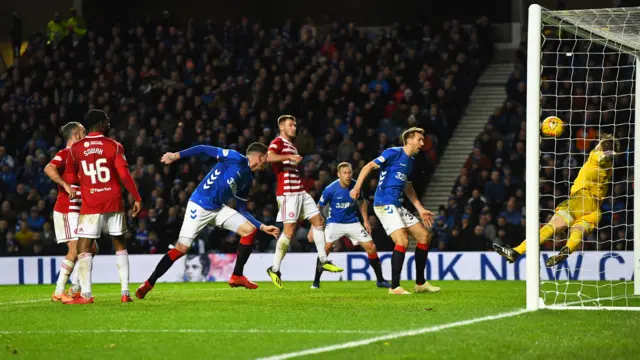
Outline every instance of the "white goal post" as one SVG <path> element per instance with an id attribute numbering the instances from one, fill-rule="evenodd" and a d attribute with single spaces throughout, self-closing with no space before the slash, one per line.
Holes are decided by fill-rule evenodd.
<path id="1" fill-rule="evenodd" d="M 575 262 L 563 268 L 567 277 L 555 269 L 549 270 L 541 258 L 550 256 L 541 252 L 539 238 L 541 210 L 548 212 L 554 210 L 540 205 L 542 201 L 540 188 L 542 152 L 540 143 L 545 141 L 575 143 L 575 133 L 583 131 L 580 136 L 586 137 L 585 121 L 598 119 L 597 131 L 613 128 L 613 132 L 626 133 L 624 153 L 640 149 L 640 134 L 635 130 L 640 121 L 640 8 L 622 8 L 552 11 L 535 4 L 529 7 L 528 20 L 526 82 L 526 186 L 526 306 L 528 310 L 549 309 L 579 309 L 640 310 L 640 196 L 634 196 L 631 204 L 631 190 L 627 194 L 625 214 L 634 208 L 633 219 L 627 217 L 625 225 L 633 223 L 633 237 L 614 240 L 614 235 L 598 233 L 603 231 L 596 227 L 589 240 L 585 239 L 569 258 Z M 565 139 L 541 138 L 540 127 L 542 117 L 557 116 L 564 120 Z M 625 165 L 627 177 L 617 181 L 614 174 L 609 189 L 609 194 L 617 183 L 630 189 L 635 179 L 640 179 L 640 157 L 633 156 L 633 164 L 630 160 Z M 586 158 L 588 151 L 578 153 L 563 150 L 544 154 L 549 159 Z M 619 114 L 627 114 L 626 123 L 608 125 L 607 120 L 611 115 L 603 112 L 612 111 L 615 120 L 619 107 L 625 107 Z M 551 238 L 553 248 L 548 251 L 557 254 L 569 234 L 565 232 L 564 237 L 555 235 Z M 582 162 L 578 166 L 552 169 L 556 175 L 559 169 L 574 177 Z M 554 195 L 558 193 L 555 184 L 571 182 L 573 178 L 556 178 L 554 174 L 553 183 Z M 544 96 L 553 96 L 557 108 L 544 107 Z M 545 80 L 543 75 L 553 69 L 549 56 L 555 59 L 556 72 Z M 607 270 L 612 258 L 615 259 L 615 275 L 608 274 Z M 572 124 L 574 110 L 583 120 L 583 124 Z M 597 98 L 598 110 L 594 110 L 589 104 L 590 98 Z M 543 91 L 544 81 L 554 82 L 552 89 Z M 612 110 L 603 110 L 605 102 L 616 102 Z M 591 91 L 592 82 L 601 93 L 586 93 L 580 91 Z M 617 73 L 615 81 L 604 77 L 612 71 Z M 564 39 L 573 46 L 569 52 L 562 45 Z M 568 108 L 561 108 L 564 100 L 570 104 Z M 558 43 L 557 48 L 550 46 L 547 41 Z M 612 66 L 611 55 L 618 59 Z M 590 70 L 602 77 L 590 76 Z M 551 33 L 561 34 L 551 40 Z M 603 92 L 606 87 L 608 92 L 615 91 L 613 95 Z M 587 74 L 574 76 L 574 71 Z M 615 232 L 612 224 L 607 231 Z M 580 88 L 575 96 L 574 86 Z M 568 118 L 560 115 L 573 114 Z"/>

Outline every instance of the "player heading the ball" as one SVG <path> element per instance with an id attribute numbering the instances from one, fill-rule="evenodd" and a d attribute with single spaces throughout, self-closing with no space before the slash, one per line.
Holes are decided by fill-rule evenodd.
<path id="1" fill-rule="evenodd" d="M 564 261 L 569 255 L 575 251 L 582 242 L 583 238 L 589 235 L 597 226 L 601 217 L 600 206 L 608 190 L 608 186 L 611 181 L 614 156 L 620 153 L 620 143 L 613 135 L 605 134 L 595 148 L 591 151 L 587 160 L 580 170 L 570 190 L 569 199 L 563 202 L 555 209 L 555 213 L 551 220 L 540 229 L 539 236 L 540 246 L 556 234 L 569 228 L 569 237 L 567 243 L 558 254 L 549 258 L 546 263 L 546 267 L 552 267 Z M 507 245 L 494 244 L 494 250 L 512 263 L 526 251 L 526 239 L 514 249 Z"/>
<path id="2" fill-rule="evenodd" d="M 272 168 L 277 178 L 277 186 L 276 193 L 279 210 L 275 221 L 283 223 L 283 231 L 277 241 L 273 265 L 266 270 L 275 286 L 281 289 L 283 288 L 280 269 L 282 261 L 288 250 L 291 239 L 294 236 L 298 221 L 302 219 L 309 220 L 319 259 L 322 264 L 323 269 L 332 272 L 342 272 L 343 269 L 333 264 L 328 260 L 325 247 L 324 221 L 313 199 L 303 188 L 299 171 L 297 167 L 302 159 L 293 143 L 297 130 L 296 118 L 291 115 L 283 115 L 278 118 L 279 136 L 269 144 L 267 161 L 272 164 Z"/>
<path id="3" fill-rule="evenodd" d="M 165 164 L 170 164 L 178 160 L 204 154 L 214 158 L 218 161 L 192 194 L 187 205 L 185 216 L 176 245 L 164 255 L 147 281 L 136 290 L 136 297 L 143 299 L 154 286 L 157 280 L 169 270 L 173 263 L 186 254 L 195 239 L 203 228 L 210 225 L 234 232 L 242 237 L 239 242 L 234 272 L 229 281 L 229 286 L 256 289 L 258 285 L 248 280 L 243 274 L 243 269 L 251 253 L 255 236 L 258 229 L 275 237 L 279 236 L 279 229 L 274 226 L 264 225 L 253 217 L 247 209 L 246 205 L 253 182 L 252 171 L 263 171 L 266 165 L 267 147 L 260 143 L 251 143 L 247 149 L 245 156 L 236 151 L 203 145 L 196 146 L 176 153 L 166 152 L 160 160 Z M 226 204 L 233 200 L 237 203 L 237 211 Z"/>
<path id="4" fill-rule="evenodd" d="M 351 199 L 357 199 L 360 195 L 362 185 L 372 170 L 380 168 L 378 184 L 374 197 L 374 212 L 379 219 L 385 231 L 396 244 L 392 256 L 392 282 L 388 294 L 411 294 L 400 286 L 400 277 L 408 244 L 408 235 L 413 236 L 418 242 L 415 254 L 416 276 L 415 292 L 438 292 L 440 288 L 429 284 L 425 278 L 425 271 L 430 240 L 430 235 L 425 228 L 433 226 L 433 213 L 422 206 L 409 179 L 412 173 L 415 161 L 414 157 L 424 145 L 424 129 L 413 127 L 403 132 L 402 136 L 403 146 L 390 148 L 386 150 L 377 158 L 370 162 L 361 170 L 356 183 L 350 193 Z M 402 206 L 403 198 L 403 192 L 416 208 L 423 223 Z"/>
<path id="5" fill-rule="evenodd" d="M 371 227 L 368 220 L 367 203 L 365 199 L 355 200 L 351 198 L 349 192 L 355 187 L 355 181 L 352 177 L 353 172 L 351 164 L 347 162 L 342 162 L 337 167 L 338 179 L 325 188 L 318 203 L 318 209 L 328 208 L 328 215 L 326 219 L 327 224 L 325 229 L 326 249 L 327 254 L 331 251 L 333 243 L 343 237 L 347 237 L 355 245 L 359 245 L 366 251 L 377 280 L 377 286 L 381 288 L 388 288 L 392 286 L 383 278 L 381 266 L 376 247 L 371 236 Z M 323 271 L 322 264 L 318 259 L 316 266 L 316 273 L 312 288 L 316 289 L 320 287 L 320 278 Z M 364 226 L 359 221 L 357 215 L 359 209 Z M 309 238 L 311 242 L 313 233 L 309 232 Z"/>

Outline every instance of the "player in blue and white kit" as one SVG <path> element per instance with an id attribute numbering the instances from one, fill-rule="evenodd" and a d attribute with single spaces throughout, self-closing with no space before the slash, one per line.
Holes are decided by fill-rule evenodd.
<path id="1" fill-rule="evenodd" d="M 403 132 L 402 137 L 404 146 L 390 148 L 386 150 L 377 158 L 367 164 L 361 171 L 354 187 L 350 194 L 353 199 L 358 199 L 361 187 L 370 172 L 375 169 L 380 169 L 379 179 L 374 198 L 374 211 L 386 232 L 394 242 L 395 246 L 392 257 L 392 282 L 388 294 L 411 294 L 400 286 L 400 277 L 408 244 L 408 235 L 412 235 L 418 242 L 415 253 L 416 279 L 415 292 L 437 292 L 441 288 L 430 285 L 425 278 L 425 271 L 430 240 L 430 236 L 426 228 L 432 226 L 434 214 L 423 207 L 418 198 L 409 178 L 413 170 L 415 160 L 414 156 L 419 153 L 424 144 L 424 129 L 414 127 Z M 404 193 L 418 211 L 423 223 L 402 206 Z"/>
<path id="2" fill-rule="evenodd" d="M 188 251 L 193 241 L 205 226 L 212 225 L 234 232 L 241 236 L 235 268 L 229 283 L 232 287 L 241 286 L 251 289 L 258 288 L 257 284 L 249 281 L 243 274 L 243 268 L 251 253 L 253 241 L 258 229 L 277 238 L 279 231 L 277 227 L 264 225 L 254 218 L 246 208 L 247 198 L 253 182 L 252 171 L 263 171 L 267 162 L 267 147 L 260 143 L 251 143 L 247 149 L 246 157 L 236 151 L 209 146 L 200 145 L 175 153 L 167 153 L 163 155 L 161 161 L 166 164 L 170 164 L 179 159 L 205 154 L 217 159 L 218 162 L 198 186 L 189 199 L 183 224 L 176 245 L 161 260 L 148 280 L 137 289 L 136 295 L 140 300 L 152 289 L 158 279 L 171 267 L 173 263 Z M 237 211 L 225 204 L 233 200 L 237 203 Z"/>
<path id="3" fill-rule="evenodd" d="M 325 247 L 327 255 L 331 251 L 333 243 L 344 236 L 349 238 L 354 245 L 359 245 L 367 252 L 370 264 L 374 270 L 377 280 L 377 286 L 383 288 L 390 288 L 390 284 L 385 280 L 382 274 L 381 266 L 376 247 L 371 237 L 371 229 L 368 219 L 366 199 L 358 201 L 351 198 L 349 193 L 356 184 L 352 177 L 353 171 L 350 163 L 344 162 L 338 165 L 337 170 L 338 179 L 325 188 L 318 204 L 320 210 L 328 206 L 328 215 L 326 219 L 325 236 L 326 243 Z M 315 277 L 312 288 L 317 289 L 320 285 L 320 278 L 323 271 L 323 264 L 318 257 Z M 358 209 L 362 217 L 364 226 L 359 221 L 357 215 Z M 313 243 L 313 232 L 309 231 L 309 241 Z"/>

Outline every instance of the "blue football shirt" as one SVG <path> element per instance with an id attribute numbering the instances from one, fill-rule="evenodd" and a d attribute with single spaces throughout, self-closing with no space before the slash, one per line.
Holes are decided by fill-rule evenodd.
<path id="1" fill-rule="evenodd" d="M 410 182 L 409 178 L 413 170 L 415 158 L 406 154 L 402 147 L 394 147 L 386 150 L 377 158 L 372 161 L 380 166 L 379 180 L 374 197 L 374 206 L 394 205 L 398 207 L 402 205 L 405 186 L 407 182 Z"/>
<path id="2" fill-rule="evenodd" d="M 318 204 L 321 208 L 329 204 L 329 213 L 326 222 L 327 224 L 331 223 L 348 224 L 358 222 L 357 214 L 358 212 L 358 201 L 355 201 L 350 197 L 349 192 L 355 187 L 355 181 L 352 181 L 350 185 L 346 188 L 342 186 L 338 179 L 325 188 Z"/>

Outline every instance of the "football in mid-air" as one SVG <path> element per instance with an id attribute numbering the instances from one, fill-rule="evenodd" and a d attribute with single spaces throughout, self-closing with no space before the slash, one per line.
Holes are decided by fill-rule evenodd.
<path id="1" fill-rule="evenodd" d="M 554 137 L 559 137 L 563 132 L 563 121 L 559 118 L 555 116 L 550 116 L 543 120 L 542 125 L 542 132 L 545 136 Z"/>

